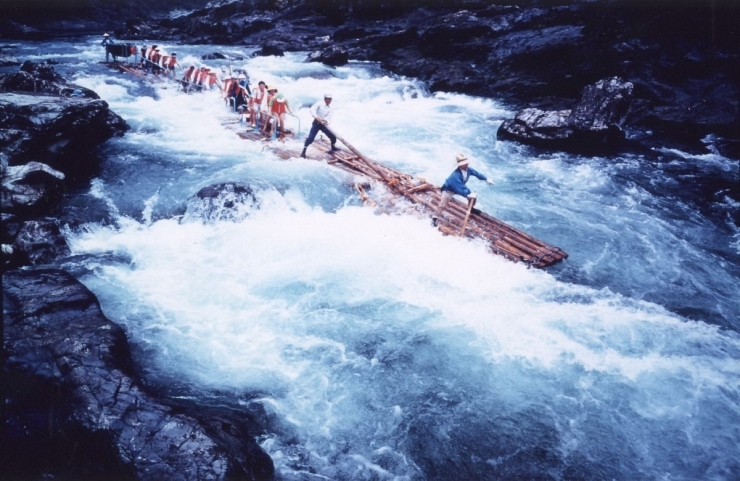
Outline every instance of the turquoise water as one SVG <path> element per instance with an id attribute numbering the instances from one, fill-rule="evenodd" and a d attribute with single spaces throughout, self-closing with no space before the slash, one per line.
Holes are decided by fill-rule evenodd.
<path id="1" fill-rule="evenodd" d="M 462 151 L 495 185 L 470 180 L 483 210 L 571 254 L 564 263 L 540 272 L 491 255 L 481 242 L 440 236 L 427 220 L 404 214 L 380 214 L 362 205 L 348 173 L 309 159 L 281 160 L 257 143 L 244 141 L 221 124 L 230 115 L 216 93 L 185 95 L 172 84 L 152 86 L 97 65 L 102 50 L 93 38 L 70 42 L 19 45 L 17 57 L 58 60 L 57 70 L 99 93 L 132 127 L 131 133 L 106 143 L 101 175 L 69 200 L 71 205 L 94 205 L 105 217 L 65 230 L 74 255 L 65 262 L 99 297 L 107 316 L 126 328 L 138 360 L 152 383 L 168 384 L 173 392 L 266 413 L 266 433 L 258 440 L 276 463 L 279 480 L 338 479 L 736 479 L 740 476 L 739 385 L 740 241 L 735 220 L 740 206 L 727 196 L 726 184 L 738 181 L 736 163 L 717 154 L 698 156 L 666 149 L 643 155 L 595 158 L 543 152 L 496 140 L 496 128 L 515 113 L 493 100 L 426 91 L 422 83 L 388 74 L 370 63 L 334 69 L 304 61 L 304 53 L 251 59 L 251 51 L 217 46 L 164 46 L 187 64 L 214 50 L 247 58 L 232 63 L 285 92 L 305 134 L 310 104 L 332 91 L 335 130 L 367 156 L 440 185 L 454 167 L 454 155 Z M 201 187 L 225 181 L 242 181 L 255 187 L 262 208 L 245 211 L 238 222 L 205 223 L 185 213 L 188 203 Z"/>

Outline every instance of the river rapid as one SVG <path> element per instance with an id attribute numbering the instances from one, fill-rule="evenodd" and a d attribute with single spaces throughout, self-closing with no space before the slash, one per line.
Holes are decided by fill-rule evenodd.
<path id="1" fill-rule="evenodd" d="M 739 204 L 728 196 L 728 186 L 739 181 L 737 162 L 715 154 L 695 155 L 667 148 L 606 158 L 546 152 L 495 139 L 498 125 L 515 114 L 495 100 L 429 92 L 418 81 L 394 76 L 367 62 L 336 68 L 304 62 L 305 54 L 252 58 L 247 47 L 162 45 L 185 65 L 203 63 L 199 56 L 216 51 L 244 57 L 230 65 L 248 70 L 253 85 L 262 79 L 285 93 L 306 137 L 310 105 L 331 91 L 334 129 L 367 156 L 440 185 L 453 169 L 458 151 L 472 158 L 471 166 L 496 181 L 493 187 L 472 178 L 468 185 L 479 194 L 478 208 L 569 253 L 569 259 L 542 272 L 489 254 L 483 242 L 441 236 L 425 217 L 380 214 L 363 205 L 346 172 L 310 159 L 281 160 L 258 143 L 243 140 L 220 124 L 227 111 L 216 92 L 186 95 L 174 83 L 150 84 L 97 64 L 104 56 L 97 37 L 17 44 L 14 55 L 23 60 L 60 62 L 54 68 L 77 84 L 95 90 L 133 129 L 104 145 L 102 171 L 90 184 L 69 195 L 65 209 L 105 219 L 64 228 L 74 254 L 60 263 L 97 295 L 108 318 L 124 327 L 147 383 L 189 403 L 227 406 L 260 417 L 264 430 L 258 441 L 274 460 L 278 480 L 693 479 L 740 479 L 740 255 Z M 246 182 L 255 188 L 262 207 L 237 222 L 204 222 L 183 214 L 191 197 L 204 186 L 227 181 Z M 228 61 L 208 60 L 205 65 L 228 68 Z"/>

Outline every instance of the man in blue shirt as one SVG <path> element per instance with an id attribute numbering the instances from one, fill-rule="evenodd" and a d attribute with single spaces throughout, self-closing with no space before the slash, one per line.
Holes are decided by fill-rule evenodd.
<path id="1" fill-rule="evenodd" d="M 439 215 L 449 202 L 452 197 L 456 194 L 466 197 L 469 201 L 474 203 L 477 197 L 477 193 L 471 191 L 466 184 L 471 175 L 485 181 L 490 185 L 493 185 L 493 181 L 489 180 L 486 176 L 473 169 L 468 167 L 469 160 L 464 154 L 458 154 L 456 158 L 457 164 L 457 168 L 447 179 L 441 188 L 442 192 L 440 203 L 432 217 L 432 224 L 436 226 Z"/>

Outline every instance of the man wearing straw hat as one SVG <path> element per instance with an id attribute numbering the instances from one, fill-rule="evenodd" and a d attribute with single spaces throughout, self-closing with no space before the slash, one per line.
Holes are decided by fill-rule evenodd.
<path id="1" fill-rule="evenodd" d="M 330 105 L 332 101 L 332 95 L 329 93 L 325 93 L 323 103 L 319 101 L 314 104 L 310 109 L 311 114 L 314 119 L 308 136 L 304 144 L 304 147 L 300 156 L 306 159 L 306 149 L 314 140 L 319 131 L 327 135 L 331 143 L 330 154 L 339 149 L 335 146 L 337 138 L 327 127 L 332 111 Z"/>
<path id="2" fill-rule="evenodd" d="M 432 224 L 436 226 L 439 215 L 449 202 L 452 197 L 456 194 L 467 198 L 470 203 L 475 203 L 477 197 L 477 193 L 471 191 L 466 185 L 471 175 L 485 181 L 490 185 L 493 185 L 493 181 L 486 178 L 486 176 L 475 170 L 468 167 L 469 163 L 469 159 L 463 154 L 458 154 L 456 158 L 457 167 L 447 179 L 441 188 L 442 191 L 440 203 L 432 217 Z"/>
<path id="3" fill-rule="evenodd" d="M 108 48 L 108 45 L 112 45 L 114 43 L 113 42 L 108 33 L 104 33 L 103 35 L 103 39 L 101 43 L 101 47 L 102 46 L 105 48 L 106 52 L 106 63 L 110 62 L 109 61 L 110 53 Z"/>

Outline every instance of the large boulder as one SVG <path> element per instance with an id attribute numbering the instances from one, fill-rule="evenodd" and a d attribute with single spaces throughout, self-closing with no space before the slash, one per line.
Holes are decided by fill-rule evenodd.
<path id="1" fill-rule="evenodd" d="M 321 50 L 310 53 L 308 57 L 308 62 L 320 62 L 330 66 L 341 66 L 346 65 L 349 61 L 349 57 L 347 49 L 345 47 L 337 45 L 332 45 Z"/>
<path id="2" fill-rule="evenodd" d="M 499 128 L 497 135 L 499 139 L 517 141 L 542 147 L 575 151 L 586 151 L 611 149 L 619 145 L 625 137 L 622 127 L 629 108 L 632 96 L 633 84 L 616 77 L 601 80 L 584 88 L 581 97 L 572 110 L 545 111 L 534 108 L 528 108 L 521 111 L 514 118 L 504 121 Z"/>
<path id="3" fill-rule="evenodd" d="M 0 187 L 0 205 L 4 213 L 10 213 L 28 215 L 46 214 L 52 210 L 63 193 L 65 175 L 43 163 L 35 162 L 20 166 L 9 166 L 2 177 Z"/>
<path id="4" fill-rule="evenodd" d="M 68 97 L 77 91 L 80 96 L 99 100 L 99 96 L 92 90 L 70 83 L 63 77 L 55 71 L 52 64 L 48 63 L 36 63 L 29 61 L 25 61 L 21 66 L 19 71 L 5 75 L 0 77 L 0 91 L 11 92 L 29 92 L 44 93 Z"/>
<path id="5" fill-rule="evenodd" d="M 128 344 L 123 330 L 104 317 L 95 295 L 64 271 L 45 269 L 7 271 L 3 277 L 4 368 L 1 386 L 4 405 L 0 443 L 0 461 L 4 475 L 12 479 L 109 479 L 170 480 L 271 479 L 274 471 L 273 463 L 252 438 L 226 439 L 209 423 L 202 424 L 192 415 L 164 404 L 143 390 L 136 380 Z M 220 431 L 241 432 L 226 426 L 239 426 L 238 418 L 219 421 Z"/>
<path id="6" fill-rule="evenodd" d="M 70 254 L 70 249 L 56 222 L 49 220 L 32 220 L 24 222 L 16 236 L 12 246 L 14 255 L 22 257 L 21 263 L 35 266 L 49 263 L 56 259 Z"/>
<path id="7" fill-rule="evenodd" d="M 19 93 L 5 93 L 0 100 L 0 144 L 9 165 L 19 165 L 32 161 L 42 162 L 63 173 L 71 180 L 86 178 L 97 169 L 97 161 L 90 154 L 97 146 L 114 136 L 120 136 L 129 128 L 124 120 L 110 110 L 106 101 L 83 98 L 70 98 L 46 95 Z"/>

